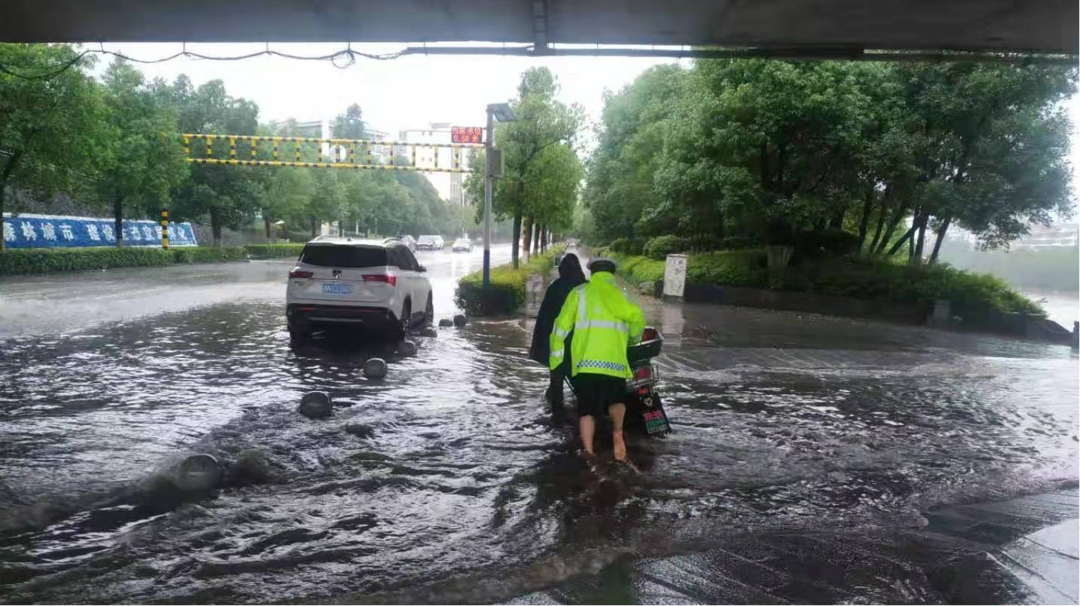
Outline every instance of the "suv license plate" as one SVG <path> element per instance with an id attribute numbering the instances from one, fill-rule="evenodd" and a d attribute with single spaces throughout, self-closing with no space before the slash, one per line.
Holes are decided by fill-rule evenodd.
<path id="1" fill-rule="evenodd" d="M 322 288 L 324 293 L 331 294 L 351 294 L 353 291 L 353 285 L 344 283 L 323 283 Z"/>

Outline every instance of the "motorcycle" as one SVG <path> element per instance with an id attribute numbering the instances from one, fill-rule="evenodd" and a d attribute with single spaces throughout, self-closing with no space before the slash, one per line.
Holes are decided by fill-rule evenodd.
<path id="1" fill-rule="evenodd" d="M 643 333 L 641 342 L 627 347 L 628 360 L 633 376 L 627 380 L 627 391 L 625 400 L 626 410 L 624 421 L 624 431 L 636 432 L 647 437 L 659 437 L 670 433 L 672 429 L 656 387 L 659 381 L 659 373 L 651 361 L 661 353 L 663 339 L 658 330 L 648 326 Z M 572 392 L 574 391 L 573 384 L 568 380 Z M 606 417 L 605 422 L 610 424 L 610 419 Z"/>

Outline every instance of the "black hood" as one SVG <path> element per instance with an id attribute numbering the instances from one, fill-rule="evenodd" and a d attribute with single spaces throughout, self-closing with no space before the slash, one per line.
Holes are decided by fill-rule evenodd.
<path id="1" fill-rule="evenodd" d="M 574 253 L 569 253 L 564 256 L 560 263 L 558 270 L 561 278 L 571 280 L 575 282 L 581 283 L 585 282 L 585 276 L 578 257 Z"/>

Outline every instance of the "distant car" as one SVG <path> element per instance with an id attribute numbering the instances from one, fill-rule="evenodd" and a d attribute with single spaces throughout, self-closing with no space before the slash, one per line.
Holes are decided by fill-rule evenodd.
<path id="1" fill-rule="evenodd" d="M 442 248 L 441 237 L 429 235 L 421 235 L 418 239 L 416 245 L 417 250 L 438 250 Z"/>
<path id="2" fill-rule="evenodd" d="M 304 343 L 316 329 L 348 325 L 377 330 L 395 338 L 403 338 L 409 328 L 420 323 L 430 323 L 434 317 L 432 290 L 424 267 L 419 264 L 407 246 L 396 240 L 390 242 L 340 238 L 322 238 L 306 243 L 295 268 L 289 274 L 286 297 L 286 315 L 291 340 L 295 343 Z"/>
<path id="3" fill-rule="evenodd" d="M 387 238 L 383 240 L 384 244 L 395 242 L 399 242 L 403 244 L 408 247 L 411 252 L 415 252 L 417 249 L 417 244 L 415 239 L 408 235 L 395 238 Z"/>
<path id="4" fill-rule="evenodd" d="M 473 248 L 473 244 L 469 238 L 465 237 L 464 238 L 460 238 L 454 241 L 452 245 L 452 252 L 472 252 Z"/>
<path id="5" fill-rule="evenodd" d="M 438 250 L 441 250 L 445 248 L 445 244 L 444 240 L 441 236 L 437 235 L 435 236 L 434 236 L 436 244 Z"/>

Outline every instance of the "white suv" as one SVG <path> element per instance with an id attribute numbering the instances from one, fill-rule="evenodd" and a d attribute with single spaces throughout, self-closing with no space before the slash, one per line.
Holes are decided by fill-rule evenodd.
<path id="1" fill-rule="evenodd" d="M 421 322 L 430 323 L 434 313 L 431 287 L 424 267 L 420 265 L 408 247 L 399 241 L 354 240 L 349 238 L 327 238 L 307 243 L 289 276 L 286 299 L 286 312 L 290 337 L 295 342 L 304 342 L 315 329 L 351 325 L 387 332 L 394 338 L 404 337 L 409 328 Z"/>

